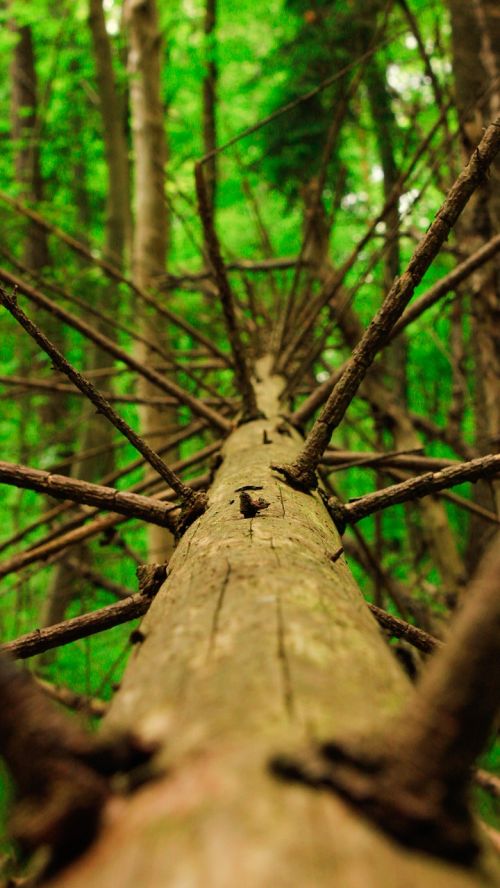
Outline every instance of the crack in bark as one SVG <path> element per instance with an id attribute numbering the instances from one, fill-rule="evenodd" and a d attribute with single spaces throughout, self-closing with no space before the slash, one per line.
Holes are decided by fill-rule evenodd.
<path id="1" fill-rule="evenodd" d="M 295 708 L 293 691 L 291 678 L 290 665 L 287 654 L 285 639 L 285 630 L 281 597 L 278 591 L 276 598 L 277 628 L 278 651 L 277 649 L 278 658 L 281 668 L 284 704 L 290 720 L 295 720 Z"/>
<path id="2" fill-rule="evenodd" d="M 207 655 L 207 662 L 210 660 L 215 646 L 221 612 L 224 604 L 226 590 L 228 585 L 229 579 L 231 572 L 231 564 L 227 558 L 226 561 L 226 571 L 222 581 L 221 588 L 217 600 L 213 616 L 209 640 Z"/>
<path id="3" fill-rule="evenodd" d="M 277 488 L 278 486 L 278 491 L 281 503 L 282 511 L 282 517 L 285 518 L 285 508 L 284 504 L 283 495 L 281 487 L 278 483 Z"/>

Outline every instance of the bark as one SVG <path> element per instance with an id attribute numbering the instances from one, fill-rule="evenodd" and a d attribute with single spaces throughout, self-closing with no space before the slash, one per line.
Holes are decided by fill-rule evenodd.
<path id="1" fill-rule="evenodd" d="M 339 538 L 317 493 L 305 494 L 286 485 L 270 470 L 269 462 L 294 459 L 302 443 L 296 433 L 279 433 L 283 379 L 267 376 L 259 364 L 258 405 L 267 417 L 242 425 L 227 440 L 206 513 L 186 532 L 171 561 L 168 580 L 158 593 L 141 628 L 144 638 L 131 660 L 106 721 L 111 730 L 133 722 L 139 733 L 162 744 L 157 765 L 169 768 L 166 774 L 128 799 L 115 800 L 108 806 L 100 839 L 51 886 L 136 886 L 138 878 L 144 888 L 177 885 L 223 888 L 235 885 L 288 887 L 337 883 L 348 888 L 395 888 L 400 885 L 472 888 L 495 878 L 486 859 L 480 869 L 465 870 L 415 852 L 411 855 L 363 821 L 338 798 L 278 782 L 267 767 L 275 751 L 306 740 L 360 731 L 368 738 L 400 708 L 410 687 L 369 613 L 343 557 L 330 557 L 339 551 Z M 256 518 L 246 518 L 240 514 L 238 494 L 242 488 L 270 503 Z"/>

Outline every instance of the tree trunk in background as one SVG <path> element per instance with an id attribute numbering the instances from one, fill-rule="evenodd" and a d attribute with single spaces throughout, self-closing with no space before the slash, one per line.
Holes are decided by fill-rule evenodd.
<path id="1" fill-rule="evenodd" d="M 216 117 L 217 93 L 216 32 L 217 0 L 205 0 L 204 32 L 205 36 L 205 65 L 206 71 L 203 81 L 203 105 L 202 118 L 203 140 L 203 153 L 208 154 L 216 148 L 217 142 Z M 217 178 L 217 159 L 214 155 L 205 165 L 205 178 L 210 208 L 214 210 L 216 198 Z"/>
<path id="2" fill-rule="evenodd" d="M 129 53 L 128 60 L 135 174 L 134 201 L 133 274 L 137 285 L 146 289 L 155 285 L 166 271 L 168 236 L 168 215 L 165 194 L 165 167 L 167 159 L 167 144 L 164 126 L 165 112 L 161 98 L 162 41 L 159 27 L 156 0 L 125 0 L 125 14 L 129 36 Z M 140 409 L 141 433 L 147 439 L 149 433 L 163 429 L 167 440 L 173 418 L 171 413 L 143 405 Z M 172 545 L 168 532 L 153 526 L 148 531 L 150 561 L 159 561 L 167 559 L 172 549 Z M 142 332 L 149 340 L 165 348 L 165 340 L 158 332 L 158 322 L 143 315 Z M 158 357 L 145 345 L 139 344 L 136 355 L 141 361 L 151 366 L 158 365 Z M 140 379 L 137 391 L 141 397 L 156 397 L 159 390 L 146 380 Z M 164 443 L 156 437 L 155 447 Z"/>
<path id="3" fill-rule="evenodd" d="M 123 100 L 117 87 L 113 66 L 112 49 L 106 27 L 102 0 L 89 0 L 89 25 L 92 39 L 108 176 L 107 207 L 105 233 L 104 257 L 118 268 L 122 268 L 130 252 L 131 224 L 128 150 L 125 129 L 125 112 Z M 113 469 L 113 429 L 105 419 L 98 415 L 91 404 L 84 403 L 80 424 L 81 432 L 77 445 L 78 453 L 98 447 L 104 448 L 101 453 L 90 459 L 80 460 L 78 454 L 71 467 L 71 475 L 82 480 L 97 482 Z M 52 625 L 62 620 L 70 602 L 78 594 L 77 577 L 67 558 L 56 566 L 49 588 L 42 618 L 42 626 Z M 109 366 L 110 355 L 89 343 L 86 365 L 90 369 L 99 369 Z M 119 310 L 115 284 L 108 284 L 103 292 L 103 311 L 113 317 Z M 69 561 L 88 559 L 88 550 L 70 550 Z M 97 329 L 109 335 L 109 327 L 99 318 L 93 321 Z M 52 659 L 54 654 L 50 651 L 43 659 Z"/>
<path id="4" fill-rule="evenodd" d="M 12 136 L 16 143 L 15 162 L 15 171 L 16 179 L 22 190 L 22 197 L 30 203 L 37 204 L 43 200 L 43 185 L 38 137 L 39 133 L 39 123 L 37 115 L 37 80 L 31 27 L 27 25 L 21 27 L 12 22 L 11 27 L 18 39 L 14 48 L 11 70 L 12 94 Z M 32 221 L 28 221 L 24 244 L 24 264 L 31 270 L 40 271 L 49 261 L 46 233 Z"/>
<path id="5" fill-rule="evenodd" d="M 106 27 L 102 0 L 89 0 L 89 14 L 88 19 L 91 33 L 101 116 L 108 178 L 104 257 L 119 269 L 124 267 L 131 248 L 131 221 L 128 149 L 125 128 L 125 111 L 123 99 L 117 87 L 113 66 L 112 48 Z M 82 451 L 112 443 L 113 435 L 112 427 L 97 414 L 89 404 L 84 412 L 84 428 L 80 447 Z M 97 481 L 112 470 L 112 451 L 110 447 L 108 452 L 92 459 L 83 461 L 75 460 L 72 471 L 73 475 L 84 480 Z M 104 293 L 104 312 L 113 316 L 119 311 L 115 284 L 109 284 Z M 92 370 L 107 367 L 111 356 L 92 345 L 88 365 Z M 95 328 L 109 335 L 109 327 L 97 318 Z"/>
<path id="6" fill-rule="evenodd" d="M 125 129 L 126 111 L 124 99 L 117 86 L 114 72 L 112 47 L 106 26 L 102 0 L 89 0 L 89 24 L 91 33 L 103 130 L 103 137 L 107 164 L 108 180 L 106 223 L 106 238 L 105 257 L 119 268 L 127 264 L 131 248 L 132 222 L 130 208 L 130 194 L 128 148 Z"/>
<path id="7" fill-rule="evenodd" d="M 297 433 L 282 430 L 281 378 L 268 376 L 266 360 L 259 365 L 258 401 L 267 418 L 242 425 L 225 441 L 222 464 L 211 487 L 209 510 L 186 532 L 171 561 L 168 580 L 157 595 L 142 626 L 144 639 L 132 656 L 106 722 L 110 728 L 129 727 L 162 741 L 161 762 L 168 772 L 127 798 L 111 803 L 101 838 L 84 856 L 50 884 L 52 888 L 106 888 L 116 884 L 123 888 L 235 888 L 318 888 L 335 884 L 347 888 L 430 888 L 477 888 L 494 884 L 493 861 L 482 861 L 483 869 L 464 869 L 404 848 L 387 839 L 334 795 L 276 781 L 267 767 L 272 756 L 315 738 L 343 738 L 362 732 L 368 739 L 394 717 L 409 693 L 409 684 L 370 614 L 339 549 L 340 540 L 319 496 L 292 490 L 271 471 L 270 463 L 294 460 L 302 443 Z M 243 485 L 256 485 L 270 507 L 252 520 L 240 515 L 238 491 Z"/>
<path id="8" fill-rule="evenodd" d="M 464 153 L 467 157 L 500 106 L 500 18 L 497 0 L 475 0 L 467 4 L 458 0 L 450 0 L 453 58 L 457 103 L 462 130 Z M 471 279 L 472 301 L 472 347 L 475 366 L 475 391 L 474 396 L 477 451 L 482 454 L 498 449 L 500 430 L 500 351 L 498 345 L 500 338 L 500 261 L 498 257 L 479 269 Z M 458 242 L 464 254 L 469 255 L 500 230 L 500 163 L 497 159 L 490 169 L 489 175 L 470 202 L 457 228 Z M 473 519 L 471 523 L 468 558 L 471 568 L 477 563 L 494 530 L 492 526 Z M 479 482 L 474 488 L 474 497 L 479 503 L 493 512 L 500 513 L 500 482 Z"/>

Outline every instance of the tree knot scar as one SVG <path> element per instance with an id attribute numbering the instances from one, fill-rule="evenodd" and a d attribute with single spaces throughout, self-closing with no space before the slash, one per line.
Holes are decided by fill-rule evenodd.
<path id="1" fill-rule="evenodd" d="M 324 491 L 320 489 L 320 495 L 326 508 L 336 527 L 340 535 L 344 534 L 348 521 L 348 513 L 343 503 L 336 496 L 327 496 Z"/>
<path id="2" fill-rule="evenodd" d="M 244 490 L 240 492 L 240 512 L 244 518 L 254 518 L 262 511 L 266 510 L 271 504 L 262 497 L 252 498 L 248 491 Z"/>
<path id="3" fill-rule="evenodd" d="M 137 567 L 136 574 L 138 579 L 139 593 L 150 598 L 154 597 L 166 579 L 168 574 L 168 567 L 167 563 L 157 564 L 142 564 Z"/>
<path id="4" fill-rule="evenodd" d="M 302 467 L 297 464 L 293 463 L 283 465 L 271 464 L 271 469 L 277 472 L 284 477 L 285 481 L 293 488 L 302 492 L 309 493 L 318 487 L 318 479 L 314 468 L 306 467 Z"/>
<path id="5" fill-rule="evenodd" d="M 133 630 L 129 637 L 129 643 L 134 646 L 143 643 L 146 639 L 146 634 L 141 628 L 137 628 Z"/>
<path id="6" fill-rule="evenodd" d="M 192 493 L 194 495 L 184 502 L 181 508 L 181 512 L 176 525 L 175 537 L 177 541 L 182 537 L 185 532 L 197 518 L 201 516 L 207 509 L 209 500 L 207 494 L 203 492 Z"/>

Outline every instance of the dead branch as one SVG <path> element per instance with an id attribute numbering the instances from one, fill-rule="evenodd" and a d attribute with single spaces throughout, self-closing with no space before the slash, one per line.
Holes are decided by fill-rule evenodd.
<path id="1" fill-rule="evenodd" d="M 3 192 L 0 192 L 0 199 L 6 203 L 17 212 L 35 222 L 38 226 L 52 234 L 89 262 L 102 270 L 110 278 L 129 287 L 142 301 L 198 342 L 223 361 L 225 365 L 230 364 L 228 356 L 218 349 L 214 342 L 186 320 L 173 312 L 155 299 L 152 295 L 121 273 L 121 271 L 109 262 L 97 256 L 80 241 L 67 234 L 61 229 L 49 222 L 38 213 Z"/>
<path id="2" fill-rule="evenodd" d="M 499 776 L 486 771 L 482 769 L 477 769 L 474 774 L 474 778 L 477 785 L 496 798 L 500 799 L 500 778 Z"/>
<path id="3" fill-rule="evenodd" d="M 381 627 L 389 632 L 394 637 L 403 639 L 413 646 L 425 653 L 431 653 L 437 648 L 441 646 L 442 642 L 433 636 L 423 630 L 416 627 L 403 620 L 372 604 L 367 605 Z"/>
<path id="4" fill-rule="evenodd" d="M 190 522 L 205 510 L 207 503 L 205 495 L 201 493 L 195 493 L 167 466 L 163 460 L 119 415 L 93 384 L 75 369 L 55 346 L 28 317 L 17 304 L 16 300 L 0 287 L 0 301 L 35 341 L 51 358 L 55 366 L 63 372 L 87 397 L 97 408 L 127 439 L 132 445 L 178 495 L 182 502 Z"/>
<path id="5" fill-rule="evenodd" d="M 39 519 L 29 524 L 21 530 L 0 544 L 0 552 L 19 542 L 35 530 L 51 521 L 65 512 L 73 508 L 72 503 L 66 503 L 55 507 L 42 514 Z M 205 421 L 197 420 L 170 437 L 167 444 L 157 450 L 161 454 L 173 448 L 179 443 L 196 434 L 206 427 Z M 109 486 L 144 464 L 144 460 L 140 457 L 101 479 L 103 484 Z M 174 463 L 172 467 L 176 472 L 194 464 L 193 457 L 198 461 L 200 454 L 203 450 L 186 459 Z M 218 441 L 204 450 L 206 456 L 216 452 L 219 448 Z M 139 486 L 134 486 L 129 492 L 139 492 Z M 93 456 L 95 451 L 100 453 L 102 448 L 96 448 L 91 451 Z M 82 453 L 77 456 L 82 460 Z M 122 438 L 119 443 L 124 443 Z"/>
<path id="6" fill-rule="evenodd" d="M 77 390 L 72 386 L 41 379 L 33 379 L 25 377 L 13 376 L 0 376 L 0 384 L 8 386 L 18 386 L 30 390 L 35 390 L 41 392 L 57 392 L 75 396 L 86 397 L 86 394 Z M 111 403 L 138 404 L 170 407 L 178 403 L 176 399 L 172 398 L 143 398 L 133 395 L 115 395 L 113 392 L 101 391 L 101 394 Z"/>
<path id="7" fill-rule="evenodd" d="M 80 560 L 69 558 L 67 563 L 76 576 L 74 577 L 82 577 L 87 580 L 94 586 L 109 592 L 116 598 L 125 600 L 130 598 L 135 593 L 131 589 L 113 581 L 99 573 Z"/>
<path id="8" fill-rule="evenodd" d="M 47 560 L 70 546 L 75 545 L 104 533 L 109 533 L 120 524 L 129 519 L 122 515 L 112 513 L 104 517 L 95 519 L 86 525 L 57 536 L 49 542 L 39 544 L 6 560 L 0 564 L 0 579 L 20 570 L 40 560 Z M 207 473 L 190 482 L 193 489 L 204 490 L 209 482 L 211 476 Z M 172 491 L 167 491 L 157 495 L 159 499 L 170 500 L 174 498 Z M 79 521 L 84 521 L 87 516 L 83 516 Z"/>
<path id="9" fill-rule="evenodd" d="M 416 287 L 448 236 L 452 228 L 473 192 L 484 178 L 490 165 L 500 150 L 500 117 L 488 127 L 479 145 L 471 156 L 468 164 L 451 188 L 443 205 L 415 251 L 406 270 L 393 286 L 353 352 L 346 368 L 307 438 L 303 449 L 294 463 L 286 466 L 275 467 L 291 483 L 308 491 L 317 484 L 316 468 L 331 438 L 334 429 L 338 426 L 374 359 L 389 340 L 392 329 L 410 300 Z"/>
<path id="10" fill-rule="evenodd" d="M 457 465 L 457 460 L 442 458 L 421 456 L 414 451 L 409 452 L 395 451 L 383 453 L 341 450 L 326 450 L 322 460 L 323 466 L 333 466 L 335 472 L 348 469 L 352 467 L 364 466 L 369 467 L 383 463 L 384 467 L 394 467 L 418 471 L 424 469 L 437 470 Z"/>
<path id="11" fill-rule="evenodd" d="M 77 693 L 66 687 L 61 686 L 57 686 L 41 678 L 35 676 L 34 678 L 36 683 L 44 693 L 52 699 L 68 708 L 85 714 L 89 716 L 100 718 L 106 714 L 108 708 L 108 704 L 102 700 Z"/>
<path id="12" fill-rule="evenodd" d="M 27 671 L 16 668 L 5 655 L 0 660 L 0 704 L 1 715 L 0 750 L 14 782 L 16 797 L 9 824 L 10 835 L 18 841 L 23 851 L 31 852 L 43 845 L 51 852 L 45 875 L 53 874 L 85 849 L 94 838 L 99 828 L 102 810 L 112 791 L 109 777 L 118 772 L 125 772 L 148 761 L 153 751 L 130 736 L 99 739 L 83 730 L 76 720 L 67 718 L 47 699 L 47 695 Z"/>
<path id="13" fill-rule="evenodd" d="M 80 526 L 87 520 L 99 514 L 99 509 L 89 510 L 85 508 L 77 511 L 73 518 L 69 519 L 64 525 L 60 525 L 35 544 L 36 549 Z M 129 493 L 142 493 L 149 492 L 150 498 L 171 501 L 175 498 L 172 490 L 151 493 L 152 489 L 160 482 L 156 479 L 149 477 L 131 486 Z M 216 443 L 206 447 L 175 463 L 174 468 L 178 471 L 198 464 L 217 451 Z M 106 480 L 113 481 L 130 471 L 132 463 L 122 469 L 110 474 Z M 65 508 L 70 510 L 74 508 L 73 503 L 68 503 Z M 189 485 L 194 487 L 196 482 L 189 481 Z M 172 505 L 170 509 L 176 509 Z M 205 489 L 201 487 L 196 489 Z"/>
<path id="14" fill-rule="evenodd" d="M 301 316 L 296 319 L 296 332 L 280 358 L 280 366 L 283 370 L 287 369 L 289 364 L 305 339 L 313 328 L 321 312 L 333 299 L 342 286 L 345 279 L 350 270 L 354 267 L 363 250 L 373 237 L 380 222 L 384 221 L 397 204 L 404 185 L 408 180 L 420 159 L 425 155 L 436 133 L 440 128 L 451 103 L 446 107 L 419 146 L 407 168 L 396 181 L 381 210 L 368 226 L 364 234 L 356 244 L 350 254 L 339 269 L 333 270 L 327 275 L 321 291 L 312 304 L 307 303 Z"/>
<path id="15" fill-rule="evenodd" d="M 424 496 L 429 495 L 464 482 L 474 482 L 481 478 L 492 477 L 500 473 L 500 454 L 492 454 L 464 463 L 460 463 L 436 472 L 429 472 L 377 491 L 343 505 L 337 504 L 345 524 L 352 524 L 374 513 L 399 503 L 410 501 Z"/>
<path id="16" fill-rule="evenodd" d="M 100 510 L 106 510 L 152 523 L 174 531 L 175 527 L 170 507 L 152 498 L 59 475 L 25 466 L 17 465 L 0 461 L 0 482 L 20 488 L 34 490 L 55 498 L 93 506 Z"/>
<path id="17" fill-rule="evenodd" d="M 168 378 L 163 376 L 151 367 L 142 364 L 132 356 L 118 346 L 104 334 L 92 327 L 86 322 L 64 309 L 45 296 L 38 290 L 26 284 L 21 279 L 0 267 L 0 280 L 27 296 L 31 301 L 48 311 L 52 315 L 79 332 L 84 336 L 144 378 L 148 379 L 151 383 L 175 398 L 179 404 L 184 404 L 191 409 L 193 413 L 208 420 L 210 425 L 225 433 L 229 432 L 233 428 L 230 421 Z"/>
<path id="18" fill-rule="evenodd" d="M 481 266 L 495 256 L 500 249 L 500 234 L 492 238 L 478 250 L 461 263 L 447 275 L 438 281 L 408 307 L 399 320 L 394 326 L 391 333 L 390 341 L 400 334 L 402 330 L 420 316 L 440 299 L 455 288 Z"/>
<path id="19" fill-rule="evenodd" d="M 79 639 L 88 637 L 142 616 L 147 612 L 151 602 L 151 597 L 140 594 L 136 594 L 126 599 L 101 608 L 93 612 L 69 619 L 43 629 L 37 629 L 14 640 L 0 646 L 0 651 L 8 654 L 16 659 L 25 659 L 64 645 Z"/>
<path id="20" fill-rule="evenodd" d="M 257 407 L 255 393 L 236 317 L 234 296 L 227 276 L 214 223 L 202 167 L 202 164 L 195 164 L 195 178 L 200 218 L 203 226 L 208 257 L 213 269 L 225 320 L 226 328 L 233 355 L 233 360 L 238 387 L 242 398 L 242 421 L 249 421 L 258 417 L 259 413 Z"/>

